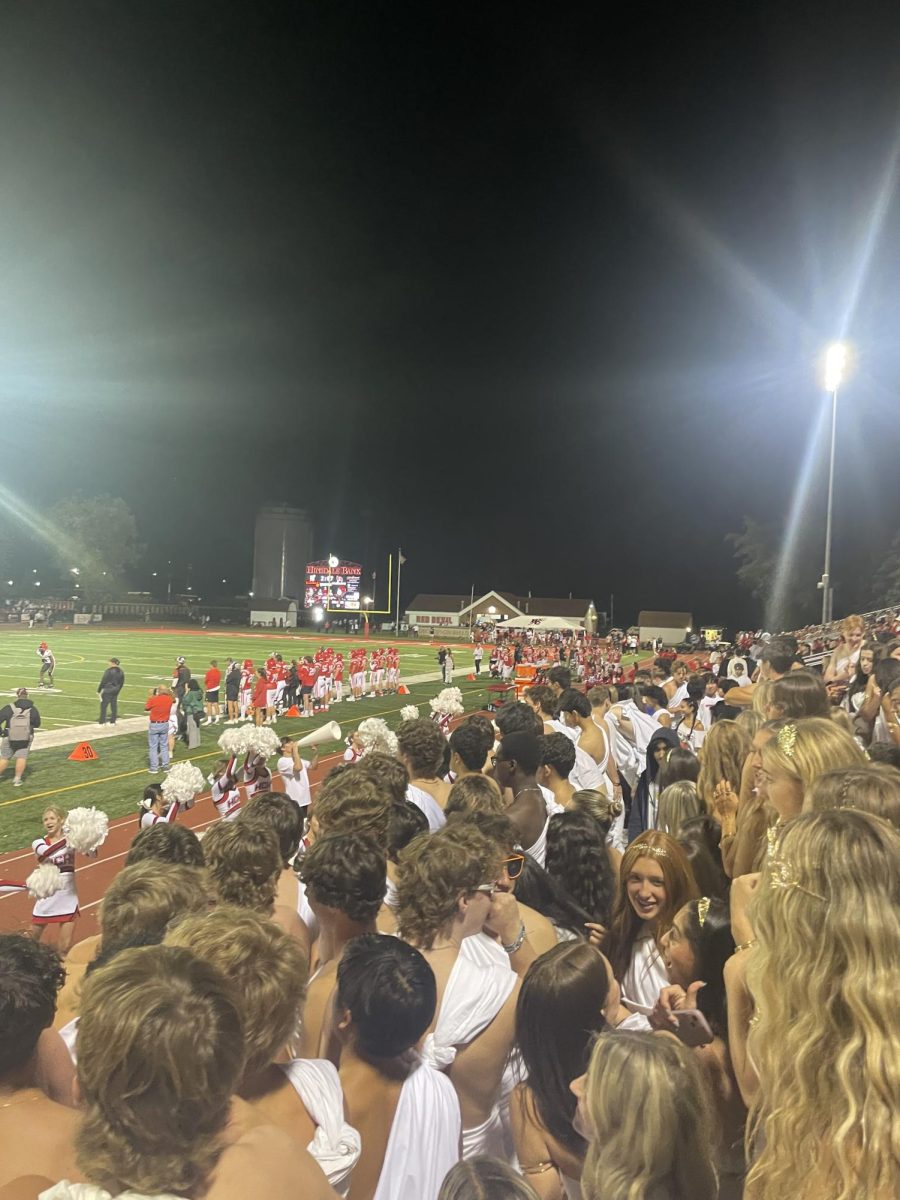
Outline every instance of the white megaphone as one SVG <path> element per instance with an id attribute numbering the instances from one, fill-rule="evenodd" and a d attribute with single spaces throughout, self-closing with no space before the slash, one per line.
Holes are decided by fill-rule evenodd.
<path id="1" fill-rule="evenodd" d="M 332 741 L 339 741 L 341 737 L 341 729 L 338 723 L 334 721 L 329 721 L 316 730 L 298 739 L 296 744 L 300 747 L 312 746 Z"/>

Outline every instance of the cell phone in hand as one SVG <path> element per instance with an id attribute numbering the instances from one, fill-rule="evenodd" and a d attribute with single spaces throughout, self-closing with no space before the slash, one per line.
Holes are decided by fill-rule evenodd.
<path id="1" fill-rule="evenodd" d="M 673 1031 L 679 1039 L 688 1047 L 698 1047 L 710 1044 L 714 1039 L 714 1035 L 704 1015 L 698 1009 L 687 1009 L 683 1010 L 675 1010 L 671 1013 L 677 1020 L 677 1027 Z"/>

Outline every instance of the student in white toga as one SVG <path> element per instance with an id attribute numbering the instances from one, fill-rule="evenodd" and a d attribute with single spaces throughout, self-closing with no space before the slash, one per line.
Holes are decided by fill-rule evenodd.
<path id="1" fill-rule="evenodd" d="M 502 853 L 497 844 L 466 820 L 453 820 L 436 833 L 415 839 L 404 851 L 397 875 L 396 909 L 401 936 L 419 947 L 434 971 L 437 985 L 438 1009 L 422 1047 L 426 1061 L 447 1072 L 460 1100 L 464 1158 L 484 1152 L 504 1156 L 501 1098 L 504 1071 L 513 1046 L 518 973 L 524 973 L 534 956 L 514 895 L 499 891 L 496 881 L 503 871 Z M 497 935 L 497 942 L 484 932 L 488 924 Z"/>
<path id="2" fill-rule="evenodd" d="M 419 1054 L 416 1047 L 433 1018 L 436 1001 L 435 975 L 420 952 L 392 935 L 364 934 L 347 944 L 337 970 L 337 990 L 333 1018 L 340 1045 L 339 1072 L 349 1120 L 361 1135 L 361 1155 L 353 1171 L 352 1194 L 355 1200 L 437 1200 L 443 1178 L 459 1158 L 461 1122 L 459 1101 L 451 1081 L 441 1072 L 433 1069 Z"/>
<path id="3" fill-rule="evenodd" d="M 174 924 L 166 934 L 165 944 L 182 947 L 223 974 L 231 982 L 243 1026 L 246 1057 L 233 1106 L 233 1123 L 245 1133 L 261 1126 L 276 1126 L 305 1146 L 340 1195 L 347 1195 L 351 1172 L 360 1155 L 360 1138 L 345 1118 L 344 1099 L 336 1069 L 329 1061 L 292 1059 L 292 1050 L 306 991 L 307 965 L 299 944 L 270 920 L 250 910 L 224 905 L 204 914 L 194 915 Z"/>

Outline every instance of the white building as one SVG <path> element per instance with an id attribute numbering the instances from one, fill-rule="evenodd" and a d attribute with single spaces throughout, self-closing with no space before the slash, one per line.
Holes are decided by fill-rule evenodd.
<path id="1" fill-rule="evenodd" d="M 296 627 L 298 623 L 298 608 L 296 600 L 286 599 L 277 599 L 262 597 L 253 597 L 250 615 L 250 625 L 260 625 L 270 627 Z"/>
<path id="2" fill-rule="evenodd" d="M 593 600 L 572 598 L 565 599 L 527 596 L 523 597 L 491 590 L 472 602 L 471 597 L 447 594 L 421 594 L 416 596 L 406 610 L 405 619 L 409 626 L 427 629 L 434 627 L 453 628 L 468 627 L 487 622 L 502 624 L 515 621 L 518 628 L 567 628 L 596 632 L 597 614 Z"/>
<path id="3" fill-rule="evenodd" d="M 686 612 L 641 611 L 639 615 L 638 624 L 640 642 L 648 642 L 660 637 L 664 645 L 675 646 L 685 641 L 693 626 L 692 613 Z"/>

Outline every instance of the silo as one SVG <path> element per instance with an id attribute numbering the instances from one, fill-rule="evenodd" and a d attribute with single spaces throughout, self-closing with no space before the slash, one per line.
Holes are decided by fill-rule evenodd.
<path id="1" fill-rule="evenodd" d="M 271 505 L 259 509 L 256 516 L 254 546 L 253 589 L 255 596 L 273 598 L 290 597 L 302 603 L 304 588 L 306 563 L 312 560 L 313 536 L 311 521 L 307 512 L 292 507 Z"/>

